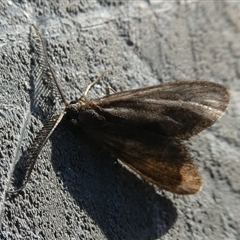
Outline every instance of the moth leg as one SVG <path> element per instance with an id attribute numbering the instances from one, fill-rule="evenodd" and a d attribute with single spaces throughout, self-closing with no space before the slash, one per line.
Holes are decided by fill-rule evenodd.
<path id="1" fill-rule="evenodd" d="M 106 93 L 106 96 L 109 96 L 110 95 L 110 91 L 113 91 L 111 92 L 116 93 L 116 91 L 112 88 L 109 86 L 108 85 L 105 89 Z"/>
<path id="2" fill-rule="evenodd" d="M 100 75 L 100 76 L 97 77 L 92 83 L 88 85 L 83 95 L 84 100 L 87 102 L 91 102 L 87 97 L 88 92 L 97 82 L 101 80 L 101 79 L 104 75 L 105 74 L 107 73 L 107 70 L 103 71 Z"/>

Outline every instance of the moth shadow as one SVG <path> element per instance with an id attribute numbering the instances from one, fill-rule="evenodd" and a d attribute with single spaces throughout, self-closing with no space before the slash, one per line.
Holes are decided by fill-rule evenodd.
<path id="1" fill-rule="evenodd" d="M 139 179 L 120 164 L 116 162 L 115 158 L 91 141 L 81 130 L 77 130 L 64 120 L 52 137 L 52 164 L 55 172 L 59 174 L 65 187 L 73 197 L 80 208 L 85 210 L 108 239 L 156 239 L 167 233 L 177 219 L 177 211 L 173 204 L 167 197 L 157 194 L 154 187 Z"/>
<path id="2" fill-rule="evenodd" d="M 27 172 L 26 163 L 28 160 L 28 155 L 27 150 L 24 150 L 16 164 L 13 171 L 11 180 L 11 184 L 13 187 L 14 188 L 10 190 L 13 191 L 19 189 L 23 186 L 25 178 Z"/>

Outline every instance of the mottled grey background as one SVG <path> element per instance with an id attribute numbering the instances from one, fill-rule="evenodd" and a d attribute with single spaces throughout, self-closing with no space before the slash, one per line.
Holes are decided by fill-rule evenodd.
<path id="1" fill-rule="evenodd" d="M 215 1 L 115 1 L 111 0 L 67 1 L 2 1 L 0 3 L 0 178 L 1 201 L 0 205 L 1 239 L 240 239 L 240 144 L 239 140 L 240 104 L 240 6 L 239 2 Z M 204 180 L 204 186 L 202 192 L 194 196 L 179 196 L 157 189 L 138 178 L 123 167 L 115 159 L 98 147 L 93 147 L 81 133 L 78 138 L 62 123 L 42 151 L 28 185 L 20 194 L 12 196 L 6 195 L 6 191 L 13 187 L 11 179 L 17 162 L 35 134 L 43 124 L 30 112 L 30 41 L 29 36 L 31 23 L 35 23 L 39 28 L 46 41 L 50 62 L 54 68 L 68 101 L 80 96 L 88 84 L 105 69 L 109 70 L 108 76 L 89 93 L 93 97 L 99 97 L 104 95 L 106 85 L 110 85 L 118 91 L 153 85 L 164 82 L 187 80 L 208 80 L 224 84 L 230 90 L 231 102 L 225 115 L 214 126 L 193 138 L 189 145 Z"/>

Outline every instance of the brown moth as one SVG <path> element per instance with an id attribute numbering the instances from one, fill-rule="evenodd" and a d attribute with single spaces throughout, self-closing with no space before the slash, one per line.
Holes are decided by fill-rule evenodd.
<path id="1" fill-rule="evenodd" d="M 227 108 L 229 101 L 229 94 L 226 88 L 222 85 L 216 83 L 204 81 L 186 81 L 169 83 L 133 90 L 116 93 L 95 100 L 91 100 L 87 97 L 87 93 L 94 84 L 99 81 L 103 74 L 88 86 L 83 96 L 76 102 L 67 103 L 65 99 L 50 65 L 48 61 L 46 51 L 40 34 L 37 28 L 33 25 L 41 41 L 46 65 L 52 76 L 53 81 L 65 105 L 65 111 L 57 115 L 53 115 L 40 131 L 33 142 L 28 152 L 29 156 L 29 160 L 27 164 L 27 171 L 24 184 L 20 189 L 10 192 L 16 192 L 22 190 L 29 178 L 39 153 L 46 142 L 61 121 L 64 115 L 68 115 L 74 122 L 76 126 L 82 129 L 93 138 L 107 150 L 147 181 L 162 189 L 178 194 L 194 194 L 200 191 L 202 187 L 202 179 L 195 164 L 191 155 L 183 142 L 193 136 L 215 123 L 221 116 Z"/>

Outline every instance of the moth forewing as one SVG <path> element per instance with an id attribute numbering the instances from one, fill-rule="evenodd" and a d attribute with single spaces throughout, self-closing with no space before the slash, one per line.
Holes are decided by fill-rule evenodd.
<path id="1" fill-rule="evenodd" d="M 198 133 L 215 123 L 218 120 L 225 110 L 229 102 L 229 94 L 224 86 L 216 83 L 204 81 L 183 81 L 181 82 L 175 82 L 128 91 L 118 93 L 107 96 L 96 101 L 102 114 L 108 118 L 110 122 L 120 123 L 124 122 L 124 124 L 133 126 L 153 132 L 157 132 L 164 136 L 173 137 L 185 140 Z"/>

